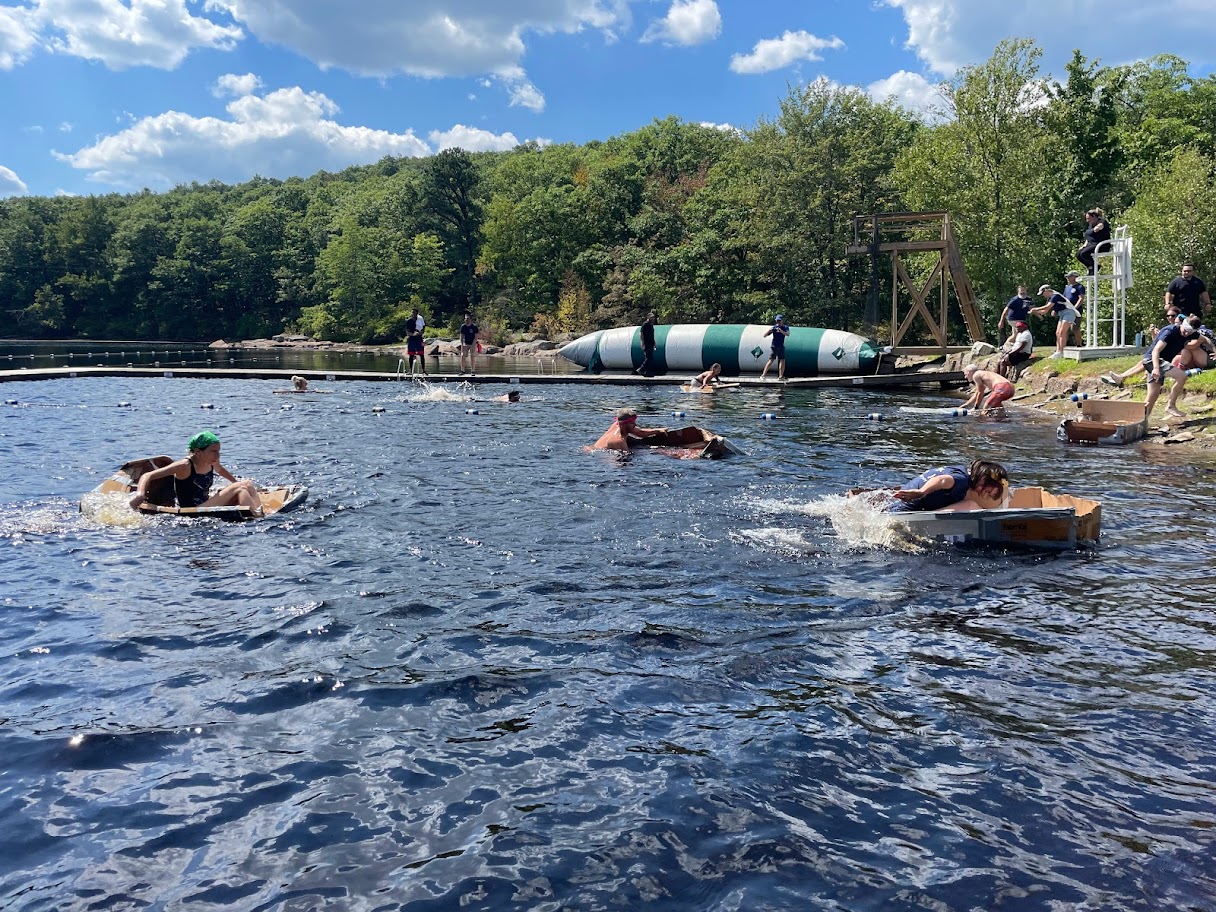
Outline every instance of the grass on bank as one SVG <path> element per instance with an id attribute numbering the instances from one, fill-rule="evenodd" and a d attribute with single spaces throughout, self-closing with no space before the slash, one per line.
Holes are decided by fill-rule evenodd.
<path id="1" fill-rule="evenodd" d="M 1079 361 L 1068 358 L 1036 358 L 1023 373 L 1044 379 L 1051 375 L 1080 380 L 1091 379 L 1096 380 L 1102 374 L 1109 372 L 1120 373 L 1144 360 L 1140 354 L 1110 358 Z M 1188 378 L 1185 390 L 1185 395 L 1203 395 L 1209 398 L 1216 398 L 1216 369 L 1209 369 L 1198 375 Z M 1145 375 L 1142 373 L 1137 377 L 1126 380 L 1122 388 L 1132 392 L 1136 398 L 1143 399 L 1146 393 Z"/>

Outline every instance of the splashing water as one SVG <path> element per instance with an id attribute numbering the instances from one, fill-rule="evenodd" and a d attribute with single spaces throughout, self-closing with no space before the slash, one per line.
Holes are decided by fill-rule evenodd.
<path id="1" fill-rule="evenodd" d="M 416 381 L 417 389 L 404 395 L 400 400 L 406 402 L 467 402 L 472 400 L 471 387 L 466 383 L 461 383 L 454 391 L 441 384 L 434 384 L 424 381 Z"/>
<path id="2" fill-rule="evenodd" d="M 825 495 L 805 503 L 794 504 L 778 501 L 762 500 L 757 503 L 758 507 L 769 512 L 792 513 L 827 518 L 834 533 L 850 549 L 885 549 L 916 553 L 924 550 L 924 542 L 898 522 L 897 516 L 882 510 L 890 502 L 885 495 L 878 493 L 873 496 L 852 496 L 840 494 Z"/>
<path id="3" fill-rule="evenodd" d="M 139 525 L 145 520 L 143 515 L 129 506 L 130 495 L 123 493 L 104 493 L 93 491 L 82 495 L 80 507 L 81 513 L 88 519 L 102 525 L 118 527 L 130 527 Z"/>

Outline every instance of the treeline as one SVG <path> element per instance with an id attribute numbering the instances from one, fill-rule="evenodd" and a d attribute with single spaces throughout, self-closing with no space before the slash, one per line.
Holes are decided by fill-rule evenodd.
<path id="1" fill-rule="evenodd" d="M 421 307 L 430 325 L 455 327 L 470 306 L 487 335 L 497 340 L 527 329 L 547 335 L 636 322 L 651 309 L 665 322 L 766 321 L 779 310 L 794 324 L 860 329 L 866 300 L 877 291 L 879 320 L 889 315 L 890 286 L 872 289 L 869 259 L 846 256 L 854 216 L 886 211 L 947 210 L 989 327 L 1017 284 L 1059 283 L 1080 241 L 1085 208 L 1102 206 L 1113 224 L 1128 223 L 1134 238 L 1133 326 L 1157 318 L 1164 286 L 1186 258 L 1208 279 L 1216 262 L 1216 161 L 1216 76 L 1193 78 L 1184 61 L 1167 55 L 1129 66 L 1105 67 L 1075 52 L 1060 83 L 1040 77 L 1040 51 L 1028 40 L 1008 40 L 983 64 L 963 70 L 943 88 L 941 118 L 927 122 L 857 91 L 822 81 L 790 88 L 777 116 L 739 134 L 667 118 L 623 136 L 583 145 L 521 146 L 507 153 L 444 152 L 425 160 L 386 158 L 375 165 L 281 181 L 258 178 L 240 185 L 194 184 L 158 194 L 11 199 L 0 202 L 0 302 L 5 336 L 202 340 L 264 336 L 289 329 L 329 339 L 398 342 L 411 307 Z"/>

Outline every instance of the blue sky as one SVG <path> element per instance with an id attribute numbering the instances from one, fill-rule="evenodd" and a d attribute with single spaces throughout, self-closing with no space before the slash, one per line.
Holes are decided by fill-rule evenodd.
<path id="1" fill-rule="evenodd" d="M 258 175 L 282 178 L 377 161 L 385 155 L 426 155 L 455 145 L 472 150 L 508 149 L 525 140 L 580 143 L 628 132 L 663 117 L 746 128 L 775 114 L 790 85 L 825 77 L 918 108 L 934 101 L 936 85 L 963 66 L 985 60 L 1002 37 L 1030 36 L 1044 49 L 1044 72 L 1060 71 L 1075 46 L 1110 65 L 1168 52 L 1189 60 L 1196 74 L 1210 73 L 1216 54 L 1214 0 L 1029 0 L 1003 5 L 971 0 L 28 0 L 0 6 L 0 196 L 74 194 L 161 190 L 192 180 L 236 182 Z"/>

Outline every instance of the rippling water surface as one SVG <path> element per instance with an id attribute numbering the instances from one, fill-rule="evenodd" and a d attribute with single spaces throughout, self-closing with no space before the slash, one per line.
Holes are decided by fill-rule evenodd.
<path id="1" fill-rule="evenodd" d="M 1212 857 L 1216 820 L 1216 620 L 1211 606 L 1213 467 L 1163 448 L 1075 449 L 1056 443 L 1053 426 L 1022 416 L 1006 424 L 853 419 L 933 400 L 860 393 L 739 391 L 708 401 L 668 389 L 524 385 L 524 403 L 466 402 L 506 388 L 430 392 L 402 384 L 331 383 L 332 395 L 273 397 L 271 382 L 101 379 L 7 384 L 0 414 L 0 454 L 10 471 L 0 487 L 0 820 L 0 907 L 7 909 L 885 909 L 1214 909 Z M 821 514 L 848 485 L 900 482 L 924 467 L 983 455 L 1005 462 L 1017 481 L 1104 499 L 1103 538 L 1098 549 L 1052 555 L 887 546 L 872 515 L 833 524 Z M 299 512 L 248 525 L 80 515 L 78 499 L 127 457 L 181 453 L 186 437 L 207 426 L 221 434 L 227 467 L 263 482 L 305 482 L 311 498 Z M 581 452 L 625 403 L 658 425 L 697 422 L 727 435 L 750 455 L 714 463 Z"/>

